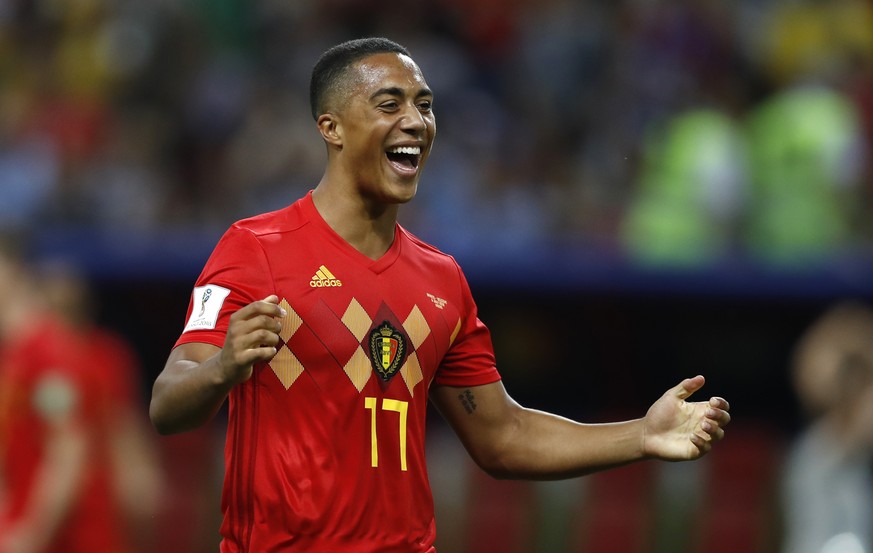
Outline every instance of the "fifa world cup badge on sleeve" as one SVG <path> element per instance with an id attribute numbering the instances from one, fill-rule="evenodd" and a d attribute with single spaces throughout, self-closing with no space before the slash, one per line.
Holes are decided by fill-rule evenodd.
<path id="1" fill-rule="evenodd" d="M 214 329 L 222 306 L 230 291 L 229 289 L 215 285 L 203 285 L 205 286 L 195 287 L 192 296 L 192 308 L 191 313 L 183 332 L 194 330 Z"/>

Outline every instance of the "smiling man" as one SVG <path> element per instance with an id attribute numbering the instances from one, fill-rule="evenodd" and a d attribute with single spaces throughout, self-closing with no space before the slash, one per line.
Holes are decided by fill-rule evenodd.
<path id="1" fill-rule="evenodd" d="M 286 208 L 235 223 L 220 240 L 194 287 L 184 329 L 154 385 L 150 411 L 153 423 L 163 434 L 185 431 L 207 422 L 229 400 L 221 549 L 222 553 L 309 551 L 324 553 L 434 553 L 435 522 L 424 452 L 427 402 L 432 401 L 457 433 L 476 463 L 495 477 L 554 479 L 572 477 L 646 458 L 685 460 L 701 457 L 721 438 L 730 419 L 727 402 L 719 397 L 696 403 L 684 401 L 704 384 L 701 376 L 684 380 L 657 400 L 643 418 L 614 424 L 584 424 L 520 406 L 507 395 L 497 370 L 489 332 L 481 321 L 463 273 L 453 258 L 416 239 L 397 223 L 398 206 L 413 199 L 436 132 L 431 90 L 406 49 L 387 39 L 373 38 L 345 42 L 326 51 L 313 68 L 310 96 L 313 115 L 329 154 L 324 176 L 312 192 Z"/>

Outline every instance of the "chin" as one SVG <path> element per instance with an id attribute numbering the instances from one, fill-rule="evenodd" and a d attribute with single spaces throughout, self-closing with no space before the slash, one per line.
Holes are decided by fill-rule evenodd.
<path id="1" fill-rule="evenodd" d="M 392 184 L 386 191 L 385 197 L 390 203 L 403 204 L 407 203 L 413 199 L 416 196 L 418 184 L 417 180 L 411 183 Z"/>

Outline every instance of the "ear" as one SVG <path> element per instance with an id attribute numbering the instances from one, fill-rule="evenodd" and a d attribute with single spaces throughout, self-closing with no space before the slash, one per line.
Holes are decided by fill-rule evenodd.
<path id="1" fill-rule="evenodd" d="M 318 129 L 324 140 L 330 145 L 337 147 L 342 147 L 342 127 L 340 122 L 336 115 L 329 113 L 324 113 L 318 117 L 317 122 Z"/>

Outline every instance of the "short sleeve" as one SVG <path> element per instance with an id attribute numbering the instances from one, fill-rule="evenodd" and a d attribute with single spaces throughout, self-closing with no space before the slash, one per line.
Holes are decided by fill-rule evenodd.
<path id="1" fill-rule="evenodd" d="M 214 249 L 196 282 L 189 301 L 185 326 L 175 345 L 193 342 L 200 342 L 223 346 L 230 316 L 240 308 L 274 293 L 271 275 L 263 249 L 256 236 L 250 231 L 235 225 L 225 233 Z"/>
<path id="2" fill-rule="evenodd" d="M 435 379 L 435 384 L 461 387 L 482 385 L 495 382 L 501 379 L 496 367 L 495 357 L 489 329 L 478 317 L 478 310 L 465 277 L 458 266 L 458 273 L 462 311 L 457 335 L 438 369 Z"/>

